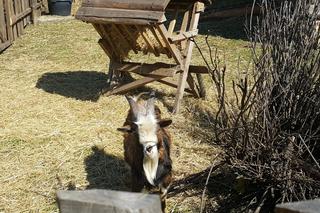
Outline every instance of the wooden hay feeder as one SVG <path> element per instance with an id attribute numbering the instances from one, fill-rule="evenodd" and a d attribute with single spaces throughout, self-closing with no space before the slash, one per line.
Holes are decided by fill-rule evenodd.
<path id="1" fill-rule="evenodd" d="M 200 66 L 190 66 L 192 51 L 194 43 L 189 39 L 197 35 L 198 31 L 197 27 L 198 25 L 200 13 L 204 11 L 204 3 L 198 1 L 186 0 L 182 1 L 174 0 L 137 0 L 133 1 L 125 0 L 83 0 L 82 6 L 76 14 L 76 18 L 92 24 L 102 38 L 98 42 L 110 59 L 108 82 L 110 89 L 106 94 L 109 95 L 127 92 L 133 89 L 155 81 L 177 88 L 174 110 L 174 112 L 178 112 L 184 91 L 191 93 L 196 97 L 202 97 L 205 93 L 201 76 L 200 74 L 207 73 L 207 68 Z M 162 54 L 174 59 L 175 64 L 158 63 L 150 64 L 145 64 L 126 62 L 129 51 L 136 53 L 153 54 L 158 57 Z M 129 83 L 124 83 L 126 78 L 132 72 L 144 77 Z M 179 15 L 183 16 L 181 25 L 177 30 L 176 22 Z M 165 13 L 170 14 L 171 20 L 167 23 Z M 178 82 L 173 81 L 175 75 L 179 75 Z M 192 77 L 191 73 L 196 73 L 196 78 Z"/>

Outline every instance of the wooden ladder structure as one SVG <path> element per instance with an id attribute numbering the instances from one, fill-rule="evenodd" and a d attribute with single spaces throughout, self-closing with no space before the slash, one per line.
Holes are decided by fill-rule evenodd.
<path id="1" fill-rule="evenodd" d="M 110 89 L 106 94 L 111 95 L 123 93 L 155 81 L 177 88 L 174 108 L 174 112 L 178 112 L 181 106 L 181 102 L 185 91 L 190 93 L 197 97 L 204 97 L 205 91 L 201 74 L 208 73 L 207 68 L 203 66 L 190 66 L 194 43 L 191 39 L 198 34 L 198 26 L 200 15 L 204 10 L 204 4 L 199 1 L 141 0 L 134 1 L 134 3 L 127 0 L 85 0 L 77 13 L 76 18 L 93 24 L 94 27 L 101 37 L 99 43 L 102 48 L 110 59 L 108 82 Z M 129 51 L 136 53 L 141 52 L 145 54 L 151 53 L 158 57 L 162 54 L 174 59 L 175 64 L 160 63 L 148 64 L 135 63 L 126 61 Z M 135 73 L 143 77 L 128 83 L 126 81 L 130 73 Z M 175 31 L 177 21 L 179 13 L 183 15 L 182 23 L 179 30 Z M 165 12 L 170 12 L 173 16 L 167 27 Z M 178 75 L 178 81 L 173 80 L 176 75 Z M 196 72 L 196 78 L 191 74 Z"/>

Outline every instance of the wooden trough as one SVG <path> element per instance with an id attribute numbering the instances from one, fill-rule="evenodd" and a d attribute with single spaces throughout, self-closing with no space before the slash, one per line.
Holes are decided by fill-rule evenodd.
<path id="1" fill-rule="evenodd" d="M 204 11 L 204 3 L 199 1 L 189 0 L 138 0 L 134 1 L 124 0 L 83 0 L 82 5 L 76 14 L 76 18 L 92 24 L 102 38 L 98 42 L 110 59 L 108 79 L 108 88 L 111 88 L 105 93 L 108 95 L 123 93 L 155 81 L 177 88 L 175 103 L 174 108 L 174 112 L 178 112 L 179 110 L 184 91 L 191 93 L 196 97 L 203 97 L 205 93 L 201 75 L 208 72 L 206 67 L 202 66 L 190 66 L 191 61 L 192 51 L 194 44 L 190 39 L 198 34 L 197 26 L 199 21 L 200 13 Z M 161 55 L 174 59 L 174 64 L 158 63 L 150 64 L 146 64 L 127 62 L 129 51 L 136 53 L 153 54 L 158 57 Z M 142 78 L 129 82 L 126 81 L 131 73 L 139 74 Z M 182 20 L 181 26 L 176 26 L 177 19 L 181 14 Z M 170 14 L 171 20 L 167 21 L 166 14 Z M 178 75 L 178 81 L 174 80 L 176 75 Z M 195 77 L 190 73 L 196 73 Z"/>

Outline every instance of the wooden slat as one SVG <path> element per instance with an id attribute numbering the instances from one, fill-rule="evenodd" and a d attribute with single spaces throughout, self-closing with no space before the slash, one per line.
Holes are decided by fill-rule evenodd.
<path id="1" fill-rule="evenodd" d="M 180 33 L 178 34 L 182 34 L 186 32 L 188 26 L 190 13 L 190 10 L 186 10 L 188 11 L 185 11 L 182 23 L 180 30 Z M 182 41 L 181 44 L 181 48 L 184 49 L 185 49 L 186 45 L 186 41 Z"/>
<path id="2" fill-rule="evenodd" d="M 129 0 L 83 0 L 81 4 L 85 7 L 107 8 L 125 9 L 132 10 L 140 10 L 159 11 L 164 11 L 170 0 L 133 0 L 135 1 Z"/>
<path id="3" fill-rule="evenodd" d="M 176 82 L 165 78 L 164 79 L 156 80 L 159 82 L 172 87 L 177 88 L 178 88 L 178 86 Z M 193 94 L 193 92 L 190 88 L 186 86 L 185 88 L 185 92 L 187 92 Z"/>
<path id="4" fill-rule="evenodd" d="M 15 13 L 16 15 L 14 16 L 18 16 L 21 12 L 22 14 L 21 1 L 22 0 L 14 0 L 15 2 L 14 7 L 15 5 Z M 20 20 L 16 22 L 18 29 L 18 36 L 20 36 L 24 34 L 24 29 L 23 22 L 21 20 L 20 18 Z"/>
<path id="5" fill-rule="evenodd" d="M 101 38 L 98 42 L 98 43 L 107 55 L 109 58 L 109 59 L 113 58 L 112 56 L 112 52 L 111 54 L 108 47 L 109 46 L 106 40 L 102 39 Z"/>
<path id="6" fill-rule="evenodd" d="M 129 43 L 131 47 L 131 49 L 136 53 L 134 54 L 138 54 L 138 51 L 136 49 L 136 39 L 132 32 L 129 31 L 127 27 L 129 26 L 121 24 L 119 26 L 129 37 Z"/>
<path id="7" fill-rule="evenodd" d="M 7 41 L 3 43 L 0 43 L 0 52 L 1 52 L 12 44 L 11 43 L 10 41 Z"/>
<path id="8" fill-rule="evenodd" d="M 170 22 L 168 29 L 168 32 L 171 36 L 174 31 L 175 26 L 176 24 L 176 20 L 178 16 L 178 9 L 176 9 L 174 17 Z"/>
<path id="9" fill-rule="evenodd" d="M 107 41 L 111 48 L 111 49 L 117 58 L 120 58 L 121 55 L 125 55 L 125 51 L 124 53 L 123 49 L 117 47 L 115 42 L 112 41 L 111 37 L 108 32 L 107 32 L 105 27 L 107 26 L 104 25 L 99 25 L 100 28 L 103 34 L 103 38 Z"/>
<path id="10" fill-rule="evenodd" d="M 190 89 L 191 89 L 194 96 L 198 98 L 200 97 L 199 93 L 197 91 L 196 85 L 194 80 L 191 74 L 189 73 L 188 72 L 187 82 L 189 85 Z"/>
<path id="11" fill-rule="evenodd" d="M 171 44 L 168 39 L 169 36 L 167 30 L 162 22 L 161 24 L 157 24 L 156 26 L 159 32 L 162 37 L 163 41 L 165 42 L 167 47 L 170 51 L 173 57 L 177 64 L 184 66 L 183 65 L 183 58 L 180 51 L 179 50 L 175 44 Z"/>
<path id="12" fill-rule="evenodd" d="M 99 8 L 85 7 L 81 7 L 76 14 L 76 18 L 85 21 L 92 23 L 106 23 L 111 22 L 121 24 L 127 23 L 128 24 L 138 24 L 138 25 L 142 24 L 144 25 L 157 22 L 161 19 L 164 13 L 163 11 L 159 11 L 137 10 L 118 9 L 110 8 Z"/>
<path id="13" fill-rule="evenodd" d="M 160 46 L 160 48 L 165 50 L 165 52 L 168 57 L 168 58 L 172 58 L 171 52 L 167 49 L 169 48 L 166 48 L 166 44 L 164 43 L 162 39 L 159 38 L 158 34 L 155 29 L 154 26 L 154 25 L 150 26 L 149 25 L 149 29 L 152 33 L 154 37 L 157 41 Z"/>
<path id="14" fill-rule="evenodd" d="M 27 9 L 26 6 L 26 1 L 22 0 L 21 5 L 22 12 L 23 12 Z M 26 27 L 27 23 L 27 17 L 24 17 L 22 21 L 24 29 Z"/>
<path id="15" fill-rule="evenodd" d="M 7 0 L 9 5 L 9 10 L 8 10 L 10 14 L 10 17 L 7 18 L 9 18 L 8 20 L 10 21 L 12 16 L 14 16 L 16 14 L 14 9 L 13 0 Z M 17 25 L 13 25 L 12 28 L 13 35 L 13 39 L 12 41 L 16 39 L 18 36 L 18 30 Z M 9 27 L 11 26 L 9 21 Z"/>
<path id="16" fill-rule="evenodd" d="M 3 0 L 0 0 L 0 43 L 7 41 L 6 26 L 5 22 L 5 18 L 4 7 Z"/>
<path id="17" fill-rule="evenodd" d="M 136 27 L 139 32 L 139 33 L 142 37 L 146 43 L 148 47 L 149 51 L 150 52 L 154 53 L 156 57 L 160 56 L 159 52 L 158 51 L 153 45 L 153 43 L 148 36 L 148 34 L 146 32 L 145 27 L 144 27 L 137 25 L 136 26 Z"/>
<path id="18" fill-rule="evenodd" d="M 7 36 L 8 34 L 7 38 L 11 43 L 14 40 L 13 35 L 12 27 L 10 25 L 9 21 L 12 14 L 10 8 L 10 6 L 11 0 L 4 0 L 4 10 L 6 11 L 5 16 L 6 14 L 6 22 L 7 20 L 6 26 Z"/>
<path id="19" fill-rule="evenodd" d="M 184 92 L 184 89 L 186 85 L 186 81 L 188 77 L 188 73 L 190 64 L 191 63 L 192 51 L 194 44 L 192 41 L 188 40 L 186 50 L 186 57 L 184 61 L 184 69 L 183 73 L 180 74 L 180 77 L 178 83 L 179 86 L 178 87 L 175 101 L 174 108 L 174 113 L 178 113 L 179 111 Z M 199 6 L 198 4 L 202 4 L 204 3 L 196 2 L 194 5 L 192 15 L 192 17 L 190 22 L 189 31 L 197 29 L 198 24 L 200 15 L 200 13 L 196 11 Z"/>
<path id="20" fill-rule="evenodd" d="M 105 94 L 107 95 L 112 95 L 126 92 L 133 89 L 143 86 L 147 84 L 163 78 L 165 78 L 162 76 L 156 76 L 152 77 L 145 77 L 141 79 L 135 81 L 124 85 L 110 91 Z"/>
<path id="21" fill-rule="evenodd" d="M 94 189 L 96 190 L 70 191 L 58 191 L 57 196 L 58 203 L 59 209 L 61 213 L 118 213 L 122 212 L 131 213 L 139 212 L 144 213 L 148 213 L 161 212 L 161 207 L 160 196 L 156 195 L 137 193 Z"/>
<path id="22" fill-rule="evenodd" d="M 276 205 L 275 211 L 273 212 L 278 213 L 319 213 L 320 207 L 320 199 L 314 199 L 316 200 L 311 200 L 303 201 L 288 203 L 280 204 Z"/>
<path id="23" fill-rule="evenodd" d="M 111 55 L 106 54 L 112 58 L 109 59 L 116 57 L 118 57 L 119 54 L 116 52 L 114 52 L 114 48 L 115 49 L 109 41 L 105 36 L 101 26 L 98 24 L 93 24 L 93 25 L 96 30 L 100 35 L 102 39 L 98 40 L 101 42 L 98 44 L 103 45 L 103 50 L 105 51 L 109 51 L 107 52 Z"/>
<path id="24" fill-rule="evenodd" d="M 144 74 L 155 75 L 153 76 L 173 77 L 177 72 L 181 71 L 180 66 L 171 66 L 167 64 L 163 63 L 147 64 L 143 64 L 128 62 L 122 62 L 117 66 L 117 70 L 121 72 L 132 72 L 143 75 Z"/>
<path id="25" fill-rule="evenodd" d="M 191 31 L 190 31 L 178 34 L 178 35 L 173 36 L 169 37 L 170 42 L 178 42 L 189 39 L 190 38 L 195 37 L 198 33 L 198 29 L 196 29 Z"/>
<path id="26" fill-rule="evenodd" d="M 12 17 L 10 25 L 12 26 L 18 23 L 20 25 L 22 24 L 20 23 L 24 24 L 23 23 L 22 21 L 21 23 L 21 19 L 26 18 L 24 17 L 30 14 L 31 14 L 32 11 L 31 8 L 28 8 L 26 9 L 22 12 L 21 12 L 18 14 Z M 23 26 L 25 25 L 21 25 Z"/>
<path id="27" fill-rule="evenodd" d="M 121 45 L 123 45 L 126 47 L 124 48 L 131 49 L 131 46 L 127 40 L 123 35 L 116 24 L 111 24 L 112 28 L 112 30 L 113 30 L 117 33 L 118 37 L 119 39 L 120 37 L 121 42 L 119 42 L 119 45 L 121 49 Z"/>

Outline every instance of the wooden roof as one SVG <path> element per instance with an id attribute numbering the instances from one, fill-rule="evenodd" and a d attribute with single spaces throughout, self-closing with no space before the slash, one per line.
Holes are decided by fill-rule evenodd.
<path id="1" fill-rule="evenodd" d="M 91 22 L 100 23 L 111 22 L 115 22 L 115 23 L 120 21 L 124 23 L 147 24 L 155 22 L 160 22 L 164 16 L 164 12 L 169 9 L 179 8 L 182 9 L 188 7 L 198 1 L 194 0 L 133 0 L 83 0 L 81 6 L 76 15 L 76 18 L 84 21 Z M 209 2 L 208 0 L 197 0 L 200 1 L 204 1 Z"/>

